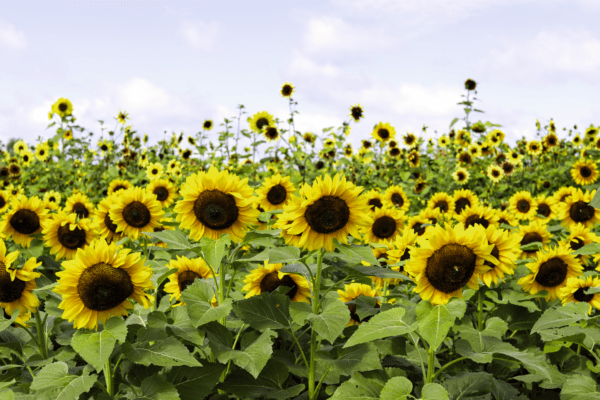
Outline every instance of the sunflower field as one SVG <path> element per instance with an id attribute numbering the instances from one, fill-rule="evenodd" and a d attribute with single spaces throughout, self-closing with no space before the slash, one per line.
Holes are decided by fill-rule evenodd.
<path id="1" fill-rule="evenodd" d="M 1 147 L 0 181 L 0 400 L 138 399 L 177 400 L 272 399 L 428 399 L 556 399 L 565 400 L 600 399 L 600 195 L 596 194 L 599 175 L 600 136 L 595 125 L 558 134 L 553 120 L 542 127 L 538 120 L 536 138 L 507 144 L 501 124 L 473 120 L 476 82 L 468 79 L 462 101 L 466 116 L 452 120 L 447 132 L 436 138 L 407 131 L 403 136 L 389 123 L 380 122 L 365 134 L 358 150 L 350 142 L 365 111 L 359 103 L 350 107 L 349 121 L 318 134 L 295 130 L 294 85 L 285 82 L 279 93 L 290 103 L 286 127 L 265 110 L 246 117 L 250 130 L 239 129 L 245 106 L 240 105 L 236 124 L 226 118 L 219 133 L 208 119 L 196 135 L 171 134 L 153 146 L 128 123 L 129 115 L 120 110 L 112 131 L 99 120 L 101 133 L 95 135 L 76 124 L 73 103 L 64 97 L 57 100 L 48 115 L 54 134 L 49 140 L 14 139 Z"/>

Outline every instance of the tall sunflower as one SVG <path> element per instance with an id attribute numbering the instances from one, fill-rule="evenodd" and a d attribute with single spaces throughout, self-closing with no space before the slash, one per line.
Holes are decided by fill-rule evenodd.
<path id="1" fill-rule="evenodd" d="M 266 111 L 262 111 L 255 114 L 250 118 L 247 119 L 250 125 L 251 130 L 257 133 L 262 133 L 264 128 L 268 126 L 275 126 L 274 117 Z"/>
<path id="2" fill-rule="evenodd" d="M 544 248 L 550 243 L 551 235 L 547 229 L 547 225 L 542 221 L 538 220 L 529 223 L 529 225 L 521 225 L 514 235 L 519 238 L 519 247 L 536 242 L 540 242 Z M 536 257 L 541 252 L 537 250 L 519 250 L 519 258 L 523 259 L 527 258 Z"/>
<path id="3" fill-rule="evenodd" d="M 103 199 L 100 202 L 94 216 L 94 228 L 98 235 L 109 243 L 113 241 L 118 241 L 123 237 L 122 232 L 118 232 L 118 227 L 110 218 L 109 211 L 110 213 L 110 208 L 115 202 L 114 195 Z"/>
<path id="4" fill-rule="evenodd" d="M 60 278 L 54 292 L 61 294 L 63 299 L 58 308 L 64 310 L 62 318 L 74 323 L 75 328 L 97 329 L 98 321 L 104 323 L 112 316 L 128 316 L 127 309 L 133 309 L 133 304 L 128 299 L 132 299 L 147 309 L 155 299 L 144 291 L 154 288 L 151 281 L 152 271 L 148 266 L 144 266 L 145 259 L 140 257 L 140 253 L 131 253 L 131 249 L 118 249 L 116 243 L 107 244 L 104 239 L 99 239 L 82 249 L 78 249 L 74 259 L 62 263 L 64 270 L 55 274 Z"/>
<path id="5" fill-rule="evenodd" d="M 125 190 L 130 188 L 133 187 L 132 183 L 126 180 L 120 179 L 116 179 L 112 181 L 111 181 L 108 187 L 107 191 L 107 195 L 111 195 L 116 192 L 121 190 Z"/>
<path id="6" fill-rule="evenodd" d="M 302 198 L 292 194 L 288 203 L 286 207 L 288 214 L 277 214 L 277 220 L 273 226 L 274 229 L 281 229 L 281 235 L 284 240 L 286 244 L 296 247 L 300 247 L 299 243 L 303 234 L 299 233 L 294 235 L 288 233 L 287 230 L 293 222 L 293 220 L 289 219 L 289 214 L 293 214 L 297 210 L 301 209 L 303 199 Z"/>
<path id="7" fill-rule="evenodd" d="M 387 201 L 388 203 L 393 205 L 401 211 L 408 212 L 410 205 L 410 201 L 404 191 L 400 186 L 396 185 L 392 185 L 387 188 L 384 193 L 384 202 Z"/>
<path id="8" fill-rule="evenodd" d="M 490 180 L 495 183 L 499 183 L 503 176 L 503 169 L 498 166 L 492 164 L 488 166 L 487 171 L 487 175 Z"/>
<path id="9" fill-rule="evenodd" d="M 76 214 L 68 214 L 64 211 L 60 211 L 51 219 L 47 219 L 42 231 L 44 238 L 45 245 L 50 248 L 50 254 L 56 254 L 56 260 L 73 258 L 77 250 L 90 244 L 93 240 L 97 239 L 97 235 L 95 231 L 92 227 L 92 220 L 87 218 L 78 219 Z"/>
<path id="10" fill-rule="evenodd" d="M 571 253 L 571 249 L 561 245 L 551 249 L 546 253 L 538 253 L 537 261 L 527 264 L 528 269 L 533 273 L 519 279 L 518 284 L 521 285 L 524 291 L 533 294 L 545 289 L 549 293 L 545 301 L 557 299 L 560 289 L 565 288 L 568 278 L 581 276 L 583 272 L 583 268 L 580 262 Z"/>
<path id="11" fill-rule="evenodd" d="M 255 223 L 260 212 L 251 207 L 254 200 L 252 196 L 253 190 L 248 184 L 248 178 L 241 180 L 238 176 L 230 174 L 227 170 L 219 171 L 212 165 L 207 173 L 202 172 L 189 176 L 180 191 L 182 199 L 178 201 L 174 209 L 177 214 L 177 221 L 181 222 L 180 227 L 184 229 L 191 229 L 190 236 L 194 241 L 206 236 L 216 241 L 223 233 L 228 233 L 233 241 L 237 243 L 242 240 L 245 235 L 244 229 L 249 224 Z"/>
<path id="12" fill-rule="evenodd" d="M 576 192 L 577 188 L 569 186 L 570 187 L 562 187 L 557 190 L 554 194 L 553 196 L 556 201 L 557 205 L 559 205 L 559 203 L 564 203 L 568 197 L 572 195 Z"/>
<path id="13" fill-rule="evenodd" d="M 581 224 L 577 224 L 572 227 L 569 235 L 565 241 L 567 246 L 568 246 L 574 251 L 578 250 L 582 247 L 589 244 L 594 243 L 600 242 L 600 237 L 594 233 L 588 228 Z M 577 257 L 582 263 L 585 267 L 586 262 L 589 257 L 588 255 L 577 255 Z"/>
<path id="14" fill-rule="evenodd" d="M 169 282 L 164 287 L 165 292 L 169 294 L 171 302 L 174 299 L 179 302 L 183 291 L 194 282 L 196 278 L 203 279 L 208 279 L 213 277 L 213 273 L 206 263 L 202 258 L 197 258 L 189 259 L 184 256 L 177 256 L 177 259 L 171 259 L 168 265 L 169 269 L 177 269 L 177 271 L 169 276 Z M 213 306 L 216 306 L 216 296 L 213 300 Z"/>
<path id="15" fill-rule="evenodd" d="M 535 198 L 537 205 L 536 214 L 535 218 L 540 218 L 536 216 L 539 215 L 544 216 L 543 221 L 550 221 L 556 217 L 556 204 L 554 198 L 548 196 L 540 195 Z"/>
<path id="16" fill-rule="evenodd" d="M 455 216 L 455 219 L 461 223 L 467 228 L 470 226 L 473 226 L 477 224 L 482 225 L 484 229 L 485 229 L 492 225 L 496 224 L 498 220 L 496 214 L 493 209 L 484 206 L 478 205 L 479 206 L 471 207 L 467 206 L 460 215 Z"/>
<path id="17" fill-rule="evenodd" d="M 404 213 L 393 208 L 385 207 L 387 208 L 378 209 L 371 213 L 373 221 L 371 225 L 363 227 L 360 231 L 364 236 L 364 241 L 368 243 L 375 243 L 386 244 L 392 242 L 398 235 L 403 228 L 404 223 L 407 219 L 404 215 Z"/>
<path id="18" fill-rule="evenodd" d="M 59 98 L 52 106 L 51 108 L 52 112 L 57 114 L 62 118 L 72 114 L 73 110 L 73 105 L 69 99 L 63 98 Z"/>
<path id="19" fill-rule="evenodd" d="M 516 267 L 514 263 L 518 256 L 519 239 L 516 235 L 512 234 L 508 231 L 497 228 L 495 225 L 489 225 L 486 230 L 486 236 L 488 243 L 494 245 L 491 255 L 498 259 L 499 263 L 495 265 L 487 260 L 483 264 L 492 268 L 487 272 L 480 275 L 481 280 L 490 288 L 492 280 L 497 286 L 498 282 L 498 278 L 504 279 L 504 274 L 513 275 Z"/>
<path id="20" fill-rule="evenodd" d="M 163 208 L 168 208 L 179 196 L 178 192 L 178 188 L 167 179 L 158 179 L 150 182 L 146 187 L 146 192 L 153 194 L 160 203 Z"/>
<path id="21" fill-rule="evenodd" d="M 328 251 L 334 251 L 333 237 L 343 243 L 347 243 L 348 234 L 360 240 L 359 227 L 371 224 L 372 220 L 368 213 L 368 205 L 364 197 L 359 195 L 363 187 L 357 187 L 340 174 L 336 174 L 333 179 L 327 174 L 325 178 L 317 177 L 312 186 L 305 185 L 302 190 L 305 197 L 299 209 L 285 208 L 283 217 L 293 221 L 287 232 L 293 235 L 303 233 L 299 245 L 309 250 L 324 248 Z"/>
<path id="22" fill-rule="evenodd" d="M 589 228 L 594 227 L 600 220 L 600 211 L 589 205 L 595 194 L 596 190 L 591 192 L 587 191 L 584 193 L 581 189 L 577 189 L 571 196 L 567 197 L 565 202 L 559 204 L 558 213 L 558 218 L 562 220 L 562 225 L 568 227 L 571 229 L 578 223 L 582 224 Z"/>
<path id="23" fill-rule="evenodd" d="M 369 285 L 357 283 L 344 284 L 344 290 L 339 289 L 338 291 L 339 299 L 345 303 L 352 301 L 362 295 L 367 297 L 380 298 L 380 293 Z M 355 324 L 359 325 L 363 322 L 367 322 L 371 317 L 366 317 L 362 321 L 356 313 L 356 304 L 349 304 L 348 307 L 350 311 L 350 320 L 346 326 L 351 326 Z M 380 308 L 380 302 L 377 298 L 375 307 Z"/>
<path id="24" fill-rule="evenodd" d="M 384 143 L 390 140 L 395 138 L 396 132 L 394 127 L 388 123 L 383 123 L 381 122 L 375 126 L 371 136 L 380 142 Z"/>
<path id="25" fill-rule="evenodd" d="M 427 208 L 432 209 L 436 209 L 440 211 L 445 213 L 449 218 L 454 214 L 455 204 L 454 198 L 445 192 L 438 192 L 429 199 L 427 206 Z"/>
<path id="26" fill-rule="evenodd" d="M 600 287 L 600 278 L 596 276 L 589 276 L 584 279 L 573 277 L 568 278 L 565 286 L 559 290 L 558 297 L 560 298 L 563 305 L 570 302 L 587 302 L 589 305 L 589 314 L 591 314 L 593 308 L 600 309 L 600 293 L 590 294 L 585 294 L 584 291 L 590 288 L 595 288 Z"/>
<path id="27" fill-rule="evenodd" d="M 246 277 L 244 281 L 245 285 L 241 290 L 249 292 L 244 296 L 247 298 L 266 292 L 272 292 L 280 286 L 284 286 L 292 288 L 285 294 L 290 298 L 292 302 L 303 302 L 310 303 L 309 299 L 311 296 L 309 283 L 303 276 L 296 274 L 284 273 L 280 270 L 284 264 L 269 264 L 266 259 L 263 266 L 259 265 L 259 268 L 252 270 Z"/>
<path id="28" fill-rule="evenodd" d="M 513 214 L 513 215 L 520 220 L 531 220 L 535 217 L 537 208 L 537 203 L 528 191 L 519 191 L 509 198 L 509 212 Z"/>
<path id="29" fill-rule="evenodd" d="M 581 159 L 574 163 L 570 172 L 572 177 L 576 184 L 584 186 L 595 183 L 600 175 L 598 168 L 596 164 L 593 160 L 589 159 Z"/>
<path id="30" fill-rule="evenodd" d="M 28 198 L 24 196 L 12 198 L 10 210 L 2 215 L 2 220 L 0 223 L 0 231 L 4 234 L 6 238 L 11 238 L 15 243 L 28 248 L 33 239 L 32 235 L 41 232 L 44 223 L 47 217 L 48 212 L 45 208 L 44 203 L 39 197 L 35 196 Z"/>
<path id="31" fill-rule="evenodd" d="M 452 175 L 453 178 L 458 184 L 463 185 L 467 183 L 469 179 L 469 175 L 470 175 L 466 168 L 458 167 L 454 173 Z"/>
<path id="32" fill-rule="evenodd" d="M 151 181 L 156 180 L 161 178 L 164 172 L 164 168 L 162 164 L 158 162 L 150 164 L 149 164 L 146 169 L 146 174 L 147 178 Z"/>
<path id="33" fill-rule="evenodd" d="M 65 211 L 68 213 L 72 213 L 76 214 L 81 218 L 90 218 L 94 213 L 95 209 L 94 204 L 90 201 L 89 197 L 81 193 L 75 193 L 66 200 Z"/>
<path id="34" fill-rule="evenodd" d="M 361 106 L 359 102 L 358 104 L 351 106 L 350 111 L 351 111 L 349 115 L 353 118 L 355 122 L 359 122 L 361 118 L 364 118 L 364 110 L 362 106 Z"/>
<path id="35" fill-rule="evenodd" d="M 123 193 L 113 197 L 114 203 L 111 205 L 109 213 L 111 221 L 117 226 L 117 231 L 133 239 L 138 239 L 140 235 L 143 231 L 150 231 L 154 228 L 160 226 L 159 220 L 164 216 L 164 212 L 160 203 L 156 198 L 141 187 L 134 187 L 127 190 Z"/>
<path id="36" fill-rule="evenodd" d="M 289 99 L 293 93 L 295 88 L 293 84 L 291 83 L 285 82 L 282 87 L 280 91 L 280 92 L 283 97 L 288 97 Z"/>
<path id="37" fill-rule="evenodd" d="M 405 264 L 405 269 L 417 284 L 413 291 L 420 294 L 422 300 L 428 300 L 435 305 L 447 304 L 451 297 L 457 297 L 462 298 L 462 288 L 465 284 L 470 288 L 475 290 L 479 289 L 478 274 L 485 274 L 490 268 L 484 265 L 485 260 L 495 265 L 499 262 L 491 253 L 494 245 L 488 244 L 485 231 L 481 226 L 475 226 L 464 229 L 463 225 L 458 224 L 453 228 L 447 223 L 444 228 L 436 225 L 428 236 L 417 240 L 420 247 L 411 246 L 410 251 L 410 260 Z"/>
<path id="38" fill-rule="evenodd" d="M 284 208 L 288 203 L 292 194 L 294 194 L 296 190 L 295 186 L 290 181 L 290 177 L 286 176 L 282 177 L 279 173 L 270 177 L 266 177 L 261 187 L 256 190 L 258 197 L 256 200 L 264 210 L 271 211 Z"/>
<path id="39" fill-rule="evenodd" d="M 460 190 L 455 190 L 453 193 L 453 197 L 455 206 L 454 211 L 455 214 L 461 214 L 466 207 L 477 207 L 479 204 L 479 200 L 476 194 L 470 190 L 466 189 L 462 189 Z"/>

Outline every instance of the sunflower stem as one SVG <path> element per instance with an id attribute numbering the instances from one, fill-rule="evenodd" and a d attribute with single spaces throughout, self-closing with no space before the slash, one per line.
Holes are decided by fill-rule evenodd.
<path id="1" fill-rule="evenodd" d="M 477 311 L 478 323 L 478 330 L 482 332 L 484 328 L 483 323 L 484 323 L 483 318 L 483 291 L 481 287 L 478 291 L 478 307 Z"/>
<path id="2" fill-rule="evenodd" d="M 435 351 L 432 347 L 428 347 L 428 361 L 427 374 L 427 378 L 426 383 L 433 383 L 434 373 Z"/>
<path id="3" fill-rule="evenodd" d="M 218 291 L 219 301 L 219 305 L 222 305 L 225 299 L 225 268 L 226 264 L 222 263 L 220 268 L 219 275 L 219 286 Z M 226 327 L 226 317 L 221 318 L 221 324 Z"/>
<path id="4" fill-rule="evenodd" d="M 110 360 L 109 358 L 106 362 L 104 369 L 105 380 L 106 382 L 107 392 L 111 399 L 114 399 L 114 391 L 112 375 Z"/>
<path id="5" fill-rule="evenodd" d="M 44 325 L 39 314 L 39 310 L 36 310 L 35 314 L 36 320 L 36 324 L 38 340 L 38 345 L 41 356 L 45 359 L 49 358 L 48 357 L 48 352 L 46 340 L 46 335 L 45 330 L 43 325 Z"/>
<path id="6" fill-rule="evenodd" d="M 317 336 L 314 326 L 311 330 L 310 349 L 310 362 L 308 374 L 308 390 L 309 400 L 314 400 L 316 396 L 315 380 L 316 366 Z M 312 301 L 312 310 L 313 314 L 318 315 L 319 313 L 319 294 L 321 275 L 323 256 L 323 250 L 322 248 L 318 250 L 317 269 L 315 279 L 313 286 Z"/>

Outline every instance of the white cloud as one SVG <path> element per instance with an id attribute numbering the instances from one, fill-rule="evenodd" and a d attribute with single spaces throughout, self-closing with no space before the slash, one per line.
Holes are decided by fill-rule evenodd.
<path id="1" fill-rule="evenodd" d="M 288 74 L 300 77 L 307 77 L 322 76 L 330 78 L 340 77 L 341 73 L 340 69 L 328 63 L 321 65 L 295 50 L 294 50 L 287 67 L 287 74 Z"/>
<path id="2" fill-rule="evenodd" d="M 23 49 L 27 47 L 27 43 L 25 35 L 22 31 L 18 31 L 13 25 L 0 21 L 0 43 L 7 47 L 18 49 Z"/>
<path id="3" fill-rule="evenodd" d="M 128 111 L 137 112 L 145 112 L 149 111 L 158 112 L 162 114 L 166 111 L 172 109 L 174 105 L 171 101 L 171 96 L 163 89 L 156 86 L 147 80 L 140 78 L 132 78 L 129 82 L 125 83 L 120 91 L 119 96 L 120 103 L 119 107 Z"/>
<path id="4" fill-rule="evenodd" d="M 216 42 L 219 31 L 219 24 L 216 22 L 207 23 L 202 21 L 194 22 L 185 20 L 182 25 L 180 32 L 192 47 L 202 50 L 212 50 Z"/>

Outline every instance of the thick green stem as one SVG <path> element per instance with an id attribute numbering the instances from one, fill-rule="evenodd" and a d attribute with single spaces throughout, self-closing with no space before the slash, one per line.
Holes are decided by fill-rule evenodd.
<path id="1" fill-rule="evenodd" d="M 44 359 L 48 359 L 48 353 L 45 329 L 44 330 L 44 325 L 39 314 L 39 310 L 36 310 L 35 314 L 38 340 L 38 347 L 41 355 Z"/>
<path id="2" fill-rule="evenodd" d="M 310 362 L 308 374 L 308 390 L 309 400 L 316 399 L 315 380 L 316 368 L 317 334 L 313 327 L 311 330 L 310 351 Z M 318 251 L 317 270 L 313 286 L 312 301 L 312 311 L 315 315 L 319 315 L 319 295 L 321 274 L 323 255 L 323 249 L 319 249 Z"/>
<path id="3" fill-rule="evenodd" d="M 112 375 L 110 360 L 109 358 L 106 362 L 104 369 L 104 372 L 106 383 L 107 392 L 111 399 L 114 399 L 114 391 Z"/>
<path id="4" fill-rule="evenodd" d="M 442 367 L 433 375 L 431 384 L 432 383 L 435 383 L 435 381 L 440 374 L 446 369 L 452 365 L 461 361 L 467 359 L 467 357 L 461 357 L 459 358 L 449 362 Z"/>
<path id="5" fill-rule="evenodd" d="M 481 287 L 478 291 L 478 307 L 477 311 L 478 323 L 478 330 L 482 332 L 484 328 L 483 323 L 483 291 Z"/>
<path id="6" fill-rule="evenodd" d="M 434 372 L 435 352 L 432 347 L 428 347 L 428 360 L 427 375 L 427 379 L 426 383 L 433 383 Z"/>
<path id="7" fill-rule="evenodd" d="M 219 278 L 219 287 L 218 294 L 219 298 L 218 301 L 219 305 L 222 305 L 225 299 L 225 266 L 222 262 L 220 269 Z M 226 317 L 221 318 L 221 324 L 226 327 Z"/>

